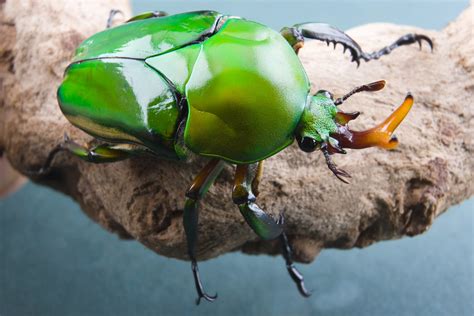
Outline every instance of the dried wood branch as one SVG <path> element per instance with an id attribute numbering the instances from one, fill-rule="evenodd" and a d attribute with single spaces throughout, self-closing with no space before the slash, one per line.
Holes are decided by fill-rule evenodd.
<path id="1" fill-rule="evenodd" d="M 380 60 L 361 65 L 359 69 L 338 51 L 333 51 L 315 42 L 308 42 L 300 53 L 315 91 L 323 88 L 341 95 L 357 85 L 381 79 L 389 81 L 386 89 L 377 93 L 356 95 L 343 105 L 344 110 L 358 110 L 364 112 L 352 127 L 368 127 L 385 117 L 403 98 L 409 89 L 415 97 L 415 107 L 397 132 L 401 145 L 394 152 L 375 149 L 356 151 L 335 158 L 339 166 L 352 173 L 351 185 L 345 185 L 330 174 L 320 153 L 305 154 L 294 145 L 267 161 L 259 199 L 262 206 L 274 215 L 284 211 L 286 215 L 287 231 L 296 251 L 296 259 L 306 262 L 312 261 L 321 249 L 331 247 L 344 248 L 363 247 L 377 241 L 419 234 L 429 228 L 435 218 L 451 206 L 473 195 L 474 146 L 473 141 L 474 44 L 472 40 L 472 6 L 441 32 L 388 24 L 369 24 L 350 30 L 349 34 L 369 52 L 409 32 L 424 33 L 433 38 L 436 45 L 434 53 L 413 46 L 401 48 Z M 126 0 L 88 1 L 2 1 L 0 11 L 0 147 L 15 168 L 22 173 L 40 167 L 66 131 L 75 140 L 86 142 L 92 138 L 68 123 L 57 106 L 56 89 L 76 46 L 89 35 L 103 29 L 110 9 L 122 9 L 128 16 L 130 11 Z M 55 160 L 53 173 L 35 180 L 72 196 L 89 216 L 107 229 L 127 238 L 135 238 L 156 252 L 169 257 L 186 258 L 184 232 L 181 224 L 185 190 L 206 160 L 185 164 L 149 158 L 138 158 L 106 165 L 88 164 L 63 152 Z M 199 257 L 203 259 L 238 250 L 254 253 L 276 253 L 276 244 L 260 242 L 246 224 L 231 200 L 231 188 L 233 167 L 229 165 L 201 204 Z"/>

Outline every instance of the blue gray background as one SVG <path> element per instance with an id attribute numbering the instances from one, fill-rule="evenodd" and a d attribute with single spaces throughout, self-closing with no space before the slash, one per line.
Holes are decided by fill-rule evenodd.
<path id="1" fill-rule="evenodd" d="M 194 306 L 195 291 L 188 263 L 158 256 L 136 242 L 120 240 L 89 220 L 72 200 L 52 190 L 29 183 L 20 191 L 0 202 L 0 315 L 231 315 L 474 315 L 473 249 L 474 199 L 454 207 L 439 218 L 426 234 L 417 237 L 379 243 L 363 250 L 328 250 L 323 252 L 313 264 L 299 266 L 314 294 L 310 299 L 301 299 L 287 275 L 282 257 L 248 256 L 237 253 L 228 254 L 201 264 L 201 271 L 210 292 L 218 290 L 220 298 L 214 303 Z M 259 21 L 277 29 L 283 26 L 304 21 L 326 21 L 343 29 L 369 22 L 390 22 L 415 25 L 426 28 L 441 29 L 468 5 L 468 1 L 339 1 L 335 2 L 303 1 L 144 1 L 136 0 L 133 7 L 135 12 L 153 9 L 165 10 L 170 13 L 209 8 Z"/>

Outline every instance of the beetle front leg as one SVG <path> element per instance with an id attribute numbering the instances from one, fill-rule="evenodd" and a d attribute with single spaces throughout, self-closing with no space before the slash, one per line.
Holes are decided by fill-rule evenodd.
<path id="1" fill-rule="evenodd" d="M 255 176 L 252 173 L 252 165 L 238 165 L 236 169 L 234 186 L 232 196 L 234 203 L 238 205 L 240 211 L 247 223 L 258 236 L 265 240 L 269 240 L 277 238 L 283 231 L 282 226 L 279 222 L 274 220 L 271 216 L 267 214 L 255 203 L 256 197 L 252 191 L 252 182 Z"/>
<path id="2" fill-rule="evenodd" d="M 415 34 L 411 33 L 405 35 L 401 37 L 391 44 L 377 51 L 371 52 L 373 53 L 368 53 L 362 52 L 359 58 L 355 60 L 359 64 L 358 59 L 362 59 L 366 62 L 371 60 L 378 59 L 383 56 L 391 53 L 395 49 L 402 46 L 409 45 L 416 43 L 418 43 L 421 50 L 422 46 L 422 42 L 425 41 L 430 47 L 432 52 L 434 45 L 432 41 L 428 36 L 421 34 Z"/>
<path id="3" fill-rule="evenodd" d="M 202 198 L 224 167 L 224 163 L 217 159 L 213 159 L 201 170 L 186 193 L 186 198 L 183 217 L 183 223 L 185 231 L 187 243 L 188 253 L 190 259 L 196 288 L 198 295 L 196 302 L 197 306 L 200 302 L 201 298 L 211 302 L 217 298 L 217 294 L 213 296 L 206 294 L 203 288 L 200 277 L 196 257 L 196 248 L 198 236 L 198 201 Z"/>
<path id="4" fill-rule="evenodd" d="M 379 59 L 382 55 L 387 55 L 396 48 L 407 45 L 418 43 L 421 49 L 422 42 L 425 41 L 433 51 L 433 42 L 428 36 L 421 34 L 407 34 L 401 37 L 392 44 L 372 53 L 367 53 L 363 51 L 359 44 L 348 35 L 342 31 L 328 24 L 322 23 L 304 23 L 302 24 L 297 24 L 292 27 L 285 27 L 280 32 L 281 34 L 288 42 L 292 46 L 296 53 L 303 47 L 305 38 L 318 40 L 326 42 L 327 44 L 332 43 L 336 46 L 336 44 L 341 44 L 344 48 L 344 53 L 348 48 L 352 56 L 352 61 L 355 61 L 359 65 L 361 59 L 367 62 L 374 59 Z"/>

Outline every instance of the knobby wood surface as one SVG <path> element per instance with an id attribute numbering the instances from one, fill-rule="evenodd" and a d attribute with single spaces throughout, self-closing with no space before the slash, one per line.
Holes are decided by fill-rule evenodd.
<path id="1" fill-rule="evenodd" d="M 362 115 L 350 125 L 355 129 L 367 128 L 384 119 L 403 99 L 408 90 L 415 96 L 415 106 L 397 132 L 401 144 L 395 151 L 368 149 L 335 156 L 337 164 L 352 175 L 351 184 L 346 185 L 337 180 L 326 167 L 321 153 L 305 154 L 295 144 L 267 160 L 260 188 L 259 204 L 276 217 L 282 211 L 286 216 L 286 229 L 295 249 L 296 259 L 305 262 L 312 261 L 321 249 L 363 247 L 378 241 L 419 234 L 427 230 L 436 218 L 450 206 L 470 197 L 473 193 L 474 148 L 473 139 L 474 48 L 472 33 L 472 5 L 441 32 L 388 24 L 368 24 L 347 31 L 367 51 L 379 48 L 410 32 L 423 33 L 433 38 L 436 46 L 433 54 L 426 46 L 420 51 L 415 45 L 401 48 L 377 61 L 362 64 L 358 70 L 338 46 L 335 52 L 323 43 L 308 42 L 299 54 L 312 83 L 312 90 L 326 89 L 340 95 L 357 85 L 383 79 L 389 82 L 382 92 L 355 95 L 341 107 L 346 111 L 361 111 Z M 42 165 L 51 149 L 61 141 L 65 132 L 78 142 L 89 142 L 91 137 L 71 125 L 62 115 L 56 102 L 56 90 L 75 49 L 81 41 L 104 27 L 110 8 L 120 9 L 130 17 L 130 6 L 126 0 L 110 0 L 95 2 L 84 0 L 52 1 L 18 1 L 9 0 L 0 2 L 0 149 L 18 171 L 25 173 Z M 202 159 L 186 164 L 142 157 L 104 165 L 88 164 L 66 153 L 62 153 L 55 159 L 53 173 L 33 180 L 69 194 L 79 203 L 86 214 L 105 228 L 124 238 L 134 238 L 163 256 L 186 259 L 186 246 L 182 224 L 184 192 L 206 160 Z M 232 202 L 231 195 L 234 166 L 228 166 L 202 202 L 199 229 L 199 258 L 206 259 L 231 251 L 241 250 L 250 253 L 277 253 L 278 249 L 276 242 L 262 242 L 253 234 Z"/>

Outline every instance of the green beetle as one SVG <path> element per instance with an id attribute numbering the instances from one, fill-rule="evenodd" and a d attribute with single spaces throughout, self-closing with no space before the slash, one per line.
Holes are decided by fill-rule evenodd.
<path id="1" fill-rule="evenodd" d="M 61 110 L 71 123 L 104 143 L 94 147 L 84 147 L 67 138 L 51 154 L 42 170 L 47 170 L 55 154 L 61 150 L 67 150 L 89 162 L 111 162 L 146 153 L 169 159 L 185 160 L 194 155 L 207 156 L 211 160 L 196 177 L 186 194 L 183 220 L 199 303 L 201 298 L 211 301 L 217 297 L 205 294 L 200 279 L 195 256 L 198 217 L 197 202 L 206 192 L 226 163 L 237 165 L 233 195 L 233 200 L 252 229 L 263 239 L 280 238 L 288 270 L 302 295 L 309 296 L 301 275 L 293 265 L 291 249 L 283 229 L 283 216 L 276 221 L 256 204 L 257 188 L 262 172 L 263 160 L 279 152 L 296 140 L 303 151 L 310 152 L 319 149 L 324 153 L 328 167 L 343 182 L 349 175 L 331 162 L 330 154 L 345 153 L 344 148 L 362 148 L 374 146 L 393 148 L 398 143 L 392 133 L 410 110 L 414 98 L 408 95 L 402 105 L 381 124 L 367 131 L 356 132 L 349 129 L 346 124 L 360 113 L 345 113 L 336 108 L 352 94 L 363 91 L 376 91 L 384 88 L 384 80 L 358 87 L 341 98 L 335 99 L 330 92 L 322 90 L 312 96 L 309 81 L 297 55 L 306 38 L 341 44 L 351 52 L 353 61 L 377 59 L 399 46 L 425 41 L 432 47 L 432 41 L 424 35 L 410 34 L 404 36 L 391 45 L 371 54 L 363 52 L 358 44 L 342 31 L 323 23 L 307 23 L 285 28 L 279 33 L 261 24 L 237 17 L 224 15 L 211 11 L 199 11 L 166 16 L 161 12 L 144 13 L 131 19 L 123 25 L 100 32 L 85 40 L 79 47 L 71 64 L 66 68 L 64 80 L 58 90 L 58 99 Z"/>

